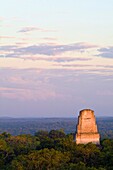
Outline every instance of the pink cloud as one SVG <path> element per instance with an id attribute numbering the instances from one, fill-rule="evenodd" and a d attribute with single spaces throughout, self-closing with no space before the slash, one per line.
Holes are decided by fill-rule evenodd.
<path id="1" fill-rule="evenodd" d="M 44 39 L 42 40 L 52 41 L 56 41 L 57 39 L 58 38 L 46 37 L 41 39 Z"/>
<path id="2" fill-rule="evenodd" d="M 42 90 L 44 89 L 40 90 L 41 89 L 37 90 L 24 89 L 10 88 L 5 88 L 1 87 L 0 90 L 0 96 L 6 98 L 12 99 L 23 100 L 23 101 L 26 100 L 35 100 L 33 101 L 42 100 L 46 100 L 50 98 L 62 98 L 63 96 L 51 90 Z"/>
<path id="3" fill-rule="evenodd" d="M 10 36 L 0 36 L 0 39 L 12 39 L 16 37 Z"/>

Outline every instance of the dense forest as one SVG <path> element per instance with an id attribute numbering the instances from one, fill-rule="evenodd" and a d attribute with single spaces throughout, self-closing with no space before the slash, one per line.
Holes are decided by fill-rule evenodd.
<path id="1" fill-rule="evenodd" d="M 89 143 L 85 145 L 81 144 L 77 145 L 74 139 L 74 134 L 66 134 L 61 128 L 60 130 L 56 130 L 46 131 L 42 130 L 38 131 L 33 135 L 28 135 L 26 134 L 14 136 L 10 134 L 5 132 L 0 134 L 0 170 L 113 170 L 113 140 L 111 139 L 102 139 L 99 146 L 95 145 L 96 144 Z"/>
<path id="2" fill-rule="evenodd" d="M 76 145 L 75 139 L 75 135 L 77 120 L 76 118 L 26 118 L 22 119 L 14 118 L 0 118 L 0 170 L 113 170 L 113 117 L 109 118 L 97 118 L 97 122 L 99 131 L 101 138 L 100 145 L 98 146 L 92 143 Z"/>

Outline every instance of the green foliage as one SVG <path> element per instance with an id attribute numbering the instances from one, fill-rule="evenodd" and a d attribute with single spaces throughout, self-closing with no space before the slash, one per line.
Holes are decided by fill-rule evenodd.
<path id="1" fill-rule="evenodd" d="M 62 129 L 60 130 L 51 130 L 49 133 L 49 137 L 53 139 L 60 138 L 64 138 L 66 136 L 63 130 Z"/>
<path id="2" fill-rule="evenodd" d="M 41 140 L 42 140 L 48 137 L 49 134 L 48 131 L 40 130 L 39 131 L 35 133 L 35 136 L 39 138 Z"/>
<path id="3" fill-rule="evenodd" d="M 7 164 L 11 161 L 14 156 L 13 150 L 9 147 L 4 139 L 0 139 L 0 169 L 4 168 L 5 164 Z"/>
<path id="4" fill-rule="evenodd" d="M 40 142 L 35 139 L 37 138 L 30 136 L 32 135 L 21 135 L 17 136 L 10 136 L 10 137 L 6 139 L 7 144 L 14 150 L 15 155 L 24 154 L 26 154 L 30 151 L 36 149 L 36 148 L 39 144 Z"/>
<path id="5" fill-rule="evenodd" d="M 6 132 L 2 132 L 4 133 L 0 134 L 0 138 L 4 138 L 5 139 L 11 136 L 12 135 Z"/>
<path id="6" fill-rule="evenodd" d="M 97 145 L 91 143 L 85 144 L 87 145 L 81 144 L 77 145 L 75 141 L 74 140 L 73 134 L 69 134 L 67 135 L 61 130 L 51 130 L 50 132 L 44 131 L 40 131 L 36 132 L 34 136 L 30 135 L 24 135 L 12 136 L 6 132 L 1 134 L 0 137 L 0 170 L 113 170 L 113 140 L 111 139 L 105 139 L 101 141 L 101 145 L 99 146 L 95 146 Z"/>
<path id="7" fill-rule="evenodd" d="M 12 161 L 12 165 L 11 166 L 12 170 L 14 169 L 15 170 L 18 166 L 22 169 L 24 166 L 24 170 L 53 170 L 59 169 L 60 170 L 60 167 L 64 166 L 68 161 L 69 163 L 69 158 L 67 153 L 63 153 L 59 151 L 57 151 L 53 149 L 44 149 L 42 150 L 33 152 L 26 156 L 19 156 L 16 160 Z"/>

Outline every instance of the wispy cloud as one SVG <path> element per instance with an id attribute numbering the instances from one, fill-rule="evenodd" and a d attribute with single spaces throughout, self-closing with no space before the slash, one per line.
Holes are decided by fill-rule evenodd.
<path id="1" fill-rule="evenodd" d="M 58 57 L 55 59 L 52 60 L 59 63 L 71 62 L 76 61 L 86 61 L 93 60 L 91 58 L 87 58 L 73 57 Z"/>
<path id="2" fill-rule="evenodd" d="M 46 37 L 44 38 L 42 38 L 42 40 L 51 41 L 56 41 L 57 39 L 58 38 Z"/>
<path id="3" fill-rule="evenodd" d="M 60 45 L 44 44 L 35 45 L 24 47 L 19 47 L 14 45 L 13 47 L 13 45 L 7 46 L 2 46 L 0 47 L 0 51 L 12 51 L 12 53 L 7 54 L 6 57 L 15 57 L 19 56 L 18 57 L 22 55 L 38 55 L 36 54 L 51 56 L 51 55 L 54 56 L 58 54 L 61 54 L 62 53 L 75 51 L 80 52 L 84 52 L 88 49 L 94 48 L 98 47 L 95 45 L 81 42 L 81 43 L 68 44 L 64 45 Z"/>
<path id="4" fill-rule="evenodd" d="M 9 51 L 13 51 L 13 52 L 19 47 L 15 45 L 7 45 L 5 46 L 0 46 L 0 51 L 4 51 L 5 52 Z"/>
<path id="5" fill-rule="evenodd" d="M 45 77 L 46 70 L 45 72 L 44 72 L 40 70 L 29 69 L 17 70 L 19 69 L 12 70 L 14 69 L 4 69 L 0 70 L 1 79 L 0 84 L 0 97 L 5 98 L 21 100 L 31 100 L 33 101 L 50 99 L 61 98 L 63 97 L 61 93 L 56 92 L 52 84 L 48 82 L 48 76 L 49 78 L 48 72 Z M 6 73 L 8 74 L 5 74 Z"/>
<path id="6" fill-rule="evenodd" d="M 41 31 L 41 29 L 36 27 L 25 27 L 18 31 L 19 32 L 24 33 L 34 31 Z"/>
<path id="7" fill-rule="evenodd" d="M 0 36 L 0 39 L 12 39 L 16 37 L 10 36 Z"/>
<path id="8" fill-rule="evenodd" d="M 51 69 L 40 70 L 34 69 L 20 69 L 22 70 L 14 69 L 8 69 L 10 68 L 0 70 L 1 79 L 0 84 L 0 97 L 4 99 L 9 99 L 23 101 L 38 102 L 43 101 L 41 102 L 52 100 L 50 101 L 55 101 L 55 100 L 59 101 L 74 100 L 75 101 L 79 90 L 82 83 L 82 82 L 86 83 L 86 89 L 88 93 L 90 89 L 89 89 L 87 84 L 88 82 L 91 86 L 90 81 L 96 83 L 101 77 L 101 82 L 102 80 L 106 81 L 107 75 L 105 78 L 104 70 L 102 70 L 102 74 L 99 75 L 98 72 L 100 72 L 99 68 L 95 69 L 91 67 L 93 66 L 91 65 L 84 65 L 84 67 L 81 63 L 81 65 L 74 65 L 74 67 L 78 67 L 76 70 L 72 69 L 61 70 L 55 69 L 51 70 Z M 97 93 L 97 95 L 104 95 L 109 96 L 113 95 L 112 90 L 112 88 L 109 88 L 109 91 L 108 91 L 104 93 L 100 88 L 100 93 Z M 111 78 L 111 82 L 108 84 L 112 84 L 113 79 L 113 75 Z M 91 69 L 92 70 L 88 70 L 88 67 L 92 68 Z M 110 89 L 111 89 L 111 93 L 110 94 Z M 110 78 L 109 75 L 108 78 Z M 96 88 L 95 84 L 94 85 Z"/>
<path id="9" fill-rule="evenodd" d="M 24 27 L 17 32 L 24 33 L 26 33 L 34 31 L 38 31 L 45 32 L 50 31 L 45 29 L 32 26 L 27 26 L 29 27 Z"/>
<path id="10" fill-rule="evenodd" d="M 101 53 L 96 56 L 100 56 L 106 58 L 113 58 L 113 46 L 106 48 L 101 48 L 97 50 Z"/>
<path id="11" fill-rule="evenodd" d="M 25 89 L 13 88 L 6 87 L 8 88 L 0 87 L 0 97 L 8 98 L 10 99 L 25 100 L 35 100 L 33 101 L 41 100 L 45 100 L 51 98 L 62 98 L 62 95 L 59 94 L 52 90 L 48 90 L 44 89 L 40 90 L 36 91 L 38 90 L 29 89 Z"/>

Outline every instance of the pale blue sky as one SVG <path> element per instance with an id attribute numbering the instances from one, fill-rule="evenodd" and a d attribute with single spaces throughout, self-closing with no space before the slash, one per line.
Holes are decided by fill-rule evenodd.
<path id="1" fill-rule="evenodd" d="M 109 115 L 112 116 L 113 104 L 112 105 L 113 97 L 113 87 L 112 89 L 113 81 L 113 0 L 53 0 L 5 0 L 1 2 L 0 9 L 0 75 L 1 79 L 0 84 L 0 112 L 1 116 L 26 117 L 69 117 L 76 116 L 78 111 L 84 108 L 90 108 L 95 110 L 97 116 Z"/>
<path id="2" fill-rule="evenodd" d="M 16 29 L 9 30 L 10 34 L 14 34 L 14 30 L 16 32 L 19 27 L 31 26 L 35 26 L 44 28 L 49 29 L 56 30 L 57 34 L 53 34 L 58 37 L 60 41 L 64 43 L 67 42 L 72 41 L 72 42 L 76 40 L 79 41 L 91 41 L 95 43 L 97 42 L 103 44 L 108 44 L 112 43 L 113 29 L 113 24 L 112 20 L 113 12 L 113 1 L 111 0 L 98 1 L 96 0 L 90 1 L 92 0 L 84 0 L 86 1 L 80 0 L 66 0 L 68 1 L 62 0 L 61 1 L 55 0 L 20 0 L 5 0 L 1 3 L 0 10 L 1 17 L 2 17 L 7 21 L 2 22 L 3 24 L 7 23 L 12 24 L 12 26 Z M 3 31 L 3 33 L 8 31 L 6 28 Z M 49 32 L 48 35 L 49 37 Z"/>

